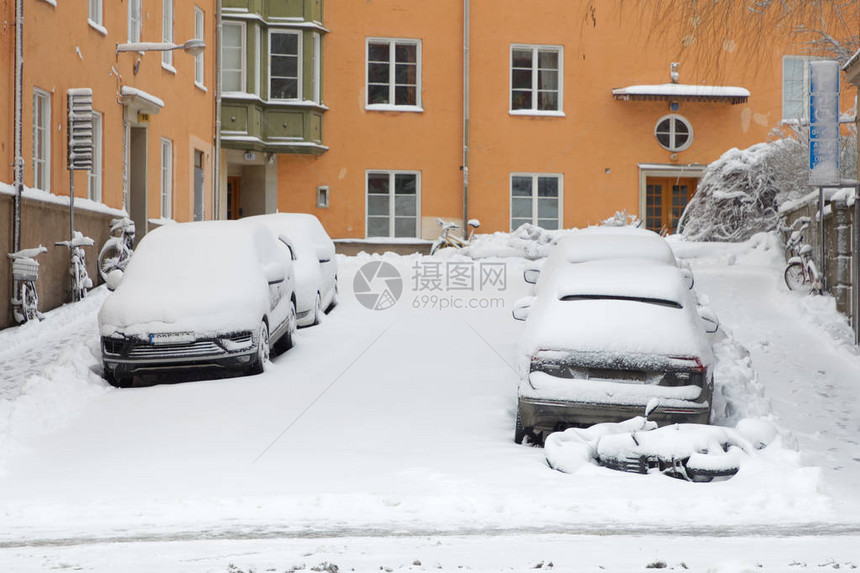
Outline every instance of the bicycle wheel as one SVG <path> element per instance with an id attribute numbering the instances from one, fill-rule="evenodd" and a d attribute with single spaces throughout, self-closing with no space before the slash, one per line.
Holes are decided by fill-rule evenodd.
<path id="1" fill-rule="evenodd" d="M 21 283 L 20 291 L 21 309 L 21 313 L 25 322 L 37 319 L 39 318 L 38 305 L 38 297 L 34 283 L 27 281 Z"/>
<path id="2" fill-rule="evenodd" d="M 115 269 L 124 270 L 124 250 L 118 239 L 110 239 L 104 246 L 98 256 L 98 269 L 102 280 L 106 282 L 108 274 Z"/>
<path id="3" fill-rule="evenodd" d="M 87 277 L 86 274 L 86 269 L 84 268 L 79 260 L 75 260 L 72 267 L 71 271 L 73 279 L 72 290 L 72 301 L 79 301 L 85 298 L 87 293 L 86 284 Z"/>
<path id="4" fill-rule="evenodd" d="M 790 290 L 808 294 L 813 290 L 812 285 L 807 279 L 804 272 L 803 265 L 801 262 L 793 262 L 786 267 L 784 274 L 785 283 Z"/>

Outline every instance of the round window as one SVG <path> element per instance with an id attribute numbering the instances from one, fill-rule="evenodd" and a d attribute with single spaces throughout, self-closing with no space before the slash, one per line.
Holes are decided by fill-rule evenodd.
<path id="1" fill-rule="evenodd" d="M 681 151 L 689 147 L 693 140 L 693 132 L 692 127 L 686 119 L 678 115 L 667 115 L 659 120 L 655 128 L 655 135 L 659 144 L 666 149 L 674 152 Z"/>

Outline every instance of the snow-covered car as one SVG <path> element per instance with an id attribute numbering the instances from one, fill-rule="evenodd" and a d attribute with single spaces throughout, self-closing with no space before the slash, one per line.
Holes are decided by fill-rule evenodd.
<path id="1" fill-rule="evenodd" d="M 633 227 L 591 227 L 561 238 L 542 264 L 533 264 L 524 270 L 524 281 L 535 285 L 535 293 L 539 292 L 543 285 L 553 281 L 552 276 L 559 270 L 569 265 L 602 260 L 629 259 L 681 267 L 667 241 L 655 232 Z M 682 268 L 682 273 L 689 287 L 693 287 L 693 277 L 689 269 Z"/>
<path id="2" fill-rule="evenodd" d="M 714 358 L 707 332 L 715 333 L 718 325 L 710 312 L 700 312 L 680 270 L 674 266 L 624 260 L 587 262 L 560 268 L 537 297 L 527 297 L 517 302 L 513 313 L 515 318 L 527 321 L 521 344 L 521 369 L 523 377 L 519 385 L 515 441 L 520 444 L 527 435 L 540 442 L 546 433 L 570 427 L 625 420 L 639 414 L 653 397 L 661 402 L 651 418 L 660 423 L 691 422 L 708 423 L 710 419 Z"/>
<path id="3" fill-rule="evenodd" d="M 116 290 L 106 298 L 98 315 L 105 378 L 115 386 L 130 386 L 134 375 L 192 369 L 215 368 L 237 370 L 249 373 L 261 373 L 271 348 L 280 351 L 292 347 L 296 324 L 293 264 L 264 228 L 239 221 L 208 221 L 166 225 L 151 232 L 141 241 L 120 280 L 110 275 L 109 286 Z"/>
<path id="4" fill-rule="evenodd" d="M 334 244 L 318 219 L 314 215 L 295 213 L 275 213 L 250 217 L 242 220 L 263 224 L 275 238 L 290 249 L 296 274 L 296 294 L 298 323 L 300 327 L 318 324 L 326 312 L 337 303 L 337 267 Z"/>

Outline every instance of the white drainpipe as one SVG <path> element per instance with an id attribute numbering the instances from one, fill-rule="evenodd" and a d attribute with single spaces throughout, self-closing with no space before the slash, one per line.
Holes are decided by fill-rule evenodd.
<path id="1" fill-rule="evenodd" d="M 21 249 L 21 225 L 22 195 L 24 186 L 23 177 L 24 160 L 22 154 L 23 118 L 23 26 L 24 0 L 16 0 L 15 62 L 14 124 L 14 185 L 15 189 L 12 251 L 15 252 Z"/>
<path id="2" fill-rule="evenodd" d="M 470 106 L 470 69 L 469 65 L 470 57 L 470 0 L 464 0 L 464 16 L 463 23 L 464 27 L 463 38 L 463 130 L 462 153 L 463 203 L 463 229 L 464 237 L 468 235 L 469 205 L 469 128 Z"/>

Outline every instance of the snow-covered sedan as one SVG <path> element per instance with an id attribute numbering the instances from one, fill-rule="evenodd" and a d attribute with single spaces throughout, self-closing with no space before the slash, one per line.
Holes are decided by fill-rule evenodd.
<path id="1" fill-rule="evenodd" d="M 317 218 L 311 214 L 289 213 L 276 213 L 249 217 L 243 221 L 262 223 L 278 241 L 289 248 L 296 273 L 296 291 L 298 326 L 306 326 L 317 324 L 322 320 L 324 313 L 336 304 L 337 290 L 337 267 L 334 244 Z"/>
<path id="2" fill-rule="evenodd" d="M 237 370 L 249 373 L 261 373 L 271 348 L 284 350 L 292 346 L 296 325 L 293 261 L 281 251 L 265 228 L 240 221 L 208 221 L 166 225 L 151 232 L 142 239 L 120 280 L 109 275 L 109 286 L 116 289 L 105 301 L 98 315 L 105 378 L 115 386 L 129 386 L 135 375 L 179 370 L 212 368 Z"/>
<path id="3" fill-rule="evenodd" d="M 527 321 L 521 347 L 523 377 L 519 386 L 515 439 L 519 444 L 527 435 L 540 442 L 547 433 L 571 426 L 588 426 L 596 423 L 621 421 L 639 415 L 653 397 L 660 403 L 650 418 L 661 424 L 679 422 L 709 423 L 713 382 L 714 356 L 706 333 L 715 331 L 717 326 L 710 313 L 702 316 L 680 270 L 673 265 L 656 265 L 647 261 L 611 260 L 588 262 L 560 268 L 538 296 L 524 298 L 515 305 L 514 318 Z"/>

